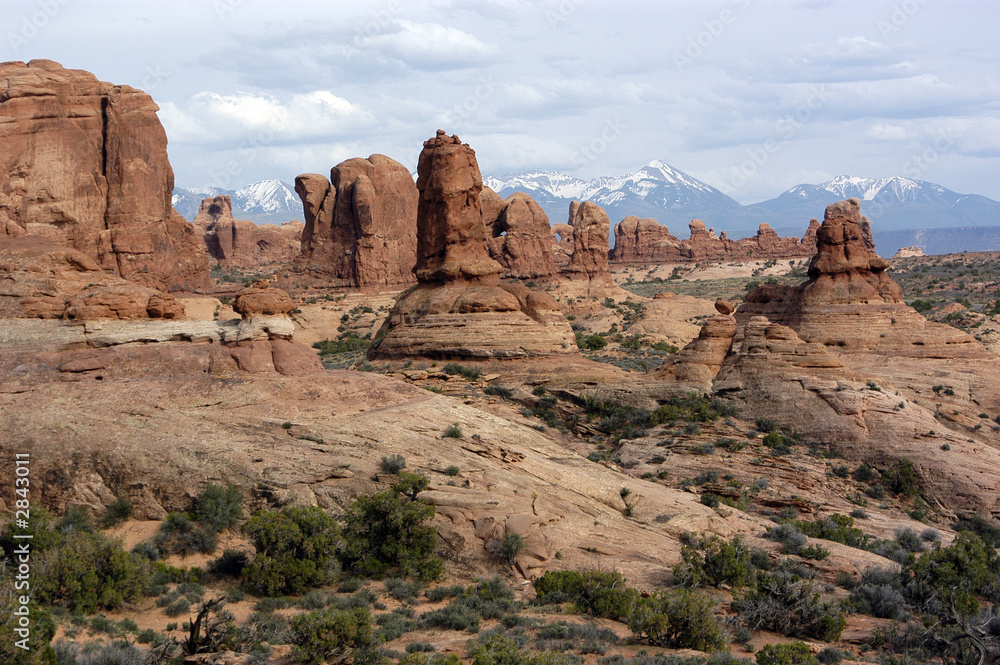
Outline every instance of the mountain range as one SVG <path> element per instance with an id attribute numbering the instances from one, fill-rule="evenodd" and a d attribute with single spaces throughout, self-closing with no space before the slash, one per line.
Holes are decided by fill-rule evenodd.
<path id="1" fill-rule="evenodd" d="M 280 180 L 266 180 L 250 184 L 237 190 L 227 190 L 211 186 L 187 189 L 175 187 L 173 191 L 172 204 L 179 213 L 191 222 L 197 214 L 203 198 L 224 195 L 229 195 L 232 200 L 234 217 L 238 219 L 249 219 L 258 223 L 273 223 L 278 224 L 295 219 L 302 219 L 302 205 L 292 186 Z"/>
<path id="2" fill-rule="evenodd" d="M 553 224 L 566 220 L 571 200 L 593 201 L 607 210 L 613 225 L 628 215 L 653 218 L 668 226 L 675 235 L 686 239 L 688 222 L 697 217 L 718 232 L 725 230 L 733 239 L 753 235 L 762 222 L 768 223 L 781 235 L 802 235 L 812 217 L 821 218 L 827 204 L 853 196 L 862 200 L 862 212 L 870 219 L 880 253 L 889 256 L 902 246 L 915 245 L 927 252 L 1000 250 L 1000 202 L 978 195 L 957 193 L 934 183 L 895 176 L 876 179 L 842 175 L 820 184 L 800 184 L 769 200 L 745 206 L 719 190 L 657 159 L 634 172 L 617 176 L 603 176 L 587 181 L 555 171 L 536 171 L 499 176 L 483 175 L 484 183 L 505 198 L 516 191 L 527 192 L 544 209 Z M 291 185 L 278 180 L 266 180 L 235 190 L 206 187 L 194 189 L 174 188 L 173 205 L 189 221 L 196 215 L 203 197 L 229 194 L 232 198 L 235 217 L 260 222 L 277 223 L 302 218 L 301 204 Z M 956 235 L 939 231 L 948 228 L 962 231 Z"/>

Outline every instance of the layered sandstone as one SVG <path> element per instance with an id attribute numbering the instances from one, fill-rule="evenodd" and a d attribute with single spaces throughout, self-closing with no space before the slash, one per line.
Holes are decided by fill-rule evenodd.
<path id="1" fill-rule="evenodd" d="M 551 240 L 551 232 L 548 217 L 538 204 L 526 193 L 517 192 L 506 198 L 498 212 L 496 208 L 498 194 L 479 196 L 483 220 L 487 235 L 487 245 L 490 257 L 496 261 L 504 268 L 503 277 L 527 279 L 550 277 L 556 273 Z M 484 193 L 491 190 L 484 187 Z"/>
<path id="2" fill-rule="evenodd" d="M 597 278 L 606 279 L 610 278 L 610 269 L 608 260 L 610 221 L 606 212 L 597 204 L 587 201 L 571 206 L 569 224 L 572 228 L 572 251 L 567 265 L 561 269 L 563 273 L 573 277 Z"/>
<path id="3" fill-rule="evenodd" d="M 305 223 L 301 241 L 301 252 L 295 263 L 296 267 L 311 274 L 328 278 L 337 286 L 370 287 L 398 286 L 412 283 L 417 248 L 416 227 L 418 193 L 408 170 L 401 164 L 383 155 L 375 154 L 366 159 L 353 157 L 332 168 L 330 178 L 317 174 L 303 174 L 296 178 L 295 188 L 303 203 Z"/>
<path id="4" fill-rule="evenodd" d="M 890 264 L 871 249 L 870 227 L 866 230 L 858 199 L 850 199 L 827 206 L 822 226 L 817 233 L 817 252 L 809 265 L 809 279 L 797 288 L 777 285 L 763 285 L 749 293 L 736 316 L 742 321 L 758 315 L 793 328 L 803 340 L 852 349 L 877 349 L 910 356 L 929 357 L 952 357 L 984 354 L 982 346 L 967 334 L 949 326 L 930 322 L 904 303 L 900 286 L 885 272 Z"/>
<path id="5" fill-rule="evenodd" d="M 611 263 L 618 265 L 641 265 L 659 263 L 803 258 L 812 256 L 816 250 L 816 232 L 820 224 L 812 219 L 805 235 L 800 239 L 792 237 L 781 238 L 766 222 L 761 224 L 755 236 L 738 240 L 730 240 L 724 232 L 717 236 L 713 229 L 707 229 L 703 221 L 694 219 L 689 225 L 690 239 L 681 240 L 671 234 L 666 226 L 661 225 L 654 219 L 628 216 L 615 226 L 615 245 L 610 254 Z"/>
<path id="6" fill-rule="evenodd" d="M 417 187 L 420 193 L 417 221 L 416 273 L 418 285 L 399 299 L 379 332 L 368 354 L 373 357 L 509 357 L 577 352 L 573 331 L 549 295 L 499 281 L 505 267 L 490 258 L 480 202 L 483 183 L 473 149 L 439 130 L 435 137 L 425 142 L 419 158 Z"/>
<path id="7" fill-rule="evenodd" d="M 231 196 L 225 195 L 205 198 L 193 223 L 203 231 L 204 242 L 211 257 L 224 267 L 257 268 L 269 264 L 278 263 L 287 264 L 297 258 L 301 249 L 301 237 L 304 226 L 301 222 L 293 221 L 278 225 L 264 224 L 258 225 L 248 220 L 237 220 L 233 218 Z"/>
<path id="8" fill-rule="evenodd" d="M 729 352 L 737 330 L 737 324 L 733 314 L 734 309 L 731 303 L 719 300 L 715 306 L 719 314 L 705 320 L 697 338 L 693 340 L 681 350 L 673 361 L 657 372 L 657 377 L 688 383 L 701 390 L 709 390 Z"/>
<path id="9" fill-rule="evenodd" d="M 28 318 L 88 321 L 103 319 L 135 320 L 140 319 L 178 319 L 184 317 L 184 307 L 169 294 L 125 280 L 101 269 L 95 260 L 82 252 L 33 235 L 6 240 L 0 251 L 0 318 Z"/>
<path id="10" fill-rule="evenodd" d="M 209 288 L 208 263 L 199 232 L 171 208 L 173 173 L 166 154 L 167 137 L 155 113 L 159 109 L 148 94 L 134 88 L 102 82 L 86 71 L 66 69 L 49 60 L 0 63 L 0 162 L 0 233 L 8 237 L 41 236 L 52 243 L 77 250 L 92 259 L 103 269 L 144 286 L 165 290 Z"/>

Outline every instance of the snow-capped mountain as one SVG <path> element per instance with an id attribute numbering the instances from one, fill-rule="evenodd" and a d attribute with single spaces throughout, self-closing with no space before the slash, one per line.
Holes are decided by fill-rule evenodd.
<path id="1" fill-rule="evenodd" d="M 718 227 L 732 229 L 747 227 L 738 214 L 744 209 L 738 202 L 705 183 L 657 159 L 635 171 L 623 175 L 598 177 L 588 182 L 557 172 L 545 171 L 514 174 L 497 177 L 484 175 L 484 183 L 505 198 L 515 191 L 523 191 L 532 196 L 546 212 L 553 223 L 563 222 L 568 214 L 569 203 L 574 200 L 592 201 L 606 209 L 613 224 L 628 215 L 655 218 L 663 224 L 685 227 L 696 216 L 710 221 Z"/>
<path id="2" fill-rule="evenodd" d="M 237 190 L 226 190 L 211 186 L 192 188 L 173 188 L 172 205 L 180 214 L 190 221 L 195 217 L 204 198 L 212 196 L 229 195 L 232 199 L 234 217 L 238 219 L 248 219 L 258 222 L 281 223 L 294 219 L 302 219 L 302 205 L 292 186 L 279 180 L 266 180 L 250 184 Z"/>
<path id="3" fill-rule="evenodd" d="M 965 195 L 954 192 L 934 183 L 895 176 L 875 179 L 846 175 L 841 175 L 819 185 L 805 184 L 795 186 L 773 199 L 747 206 L 749 212 L 772 217 L 771 226 L 784 226 L 794 220 L 797 224 L 812 217 L 820 218 L 826 205 L 836 201 L 854 197 L 862 200 L 861 212 L 872 220 L 874 233 L 913 229 L 990 226 L 1000 224 L 1000 203 L 979 195 Z"/>

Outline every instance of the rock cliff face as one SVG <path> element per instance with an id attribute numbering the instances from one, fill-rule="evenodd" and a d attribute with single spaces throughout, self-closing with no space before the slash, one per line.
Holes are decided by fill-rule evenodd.
<path id="1" fill-rule="evenodd" d="M 0 234 L 10 237 L 40 236 L 57 245 L 72 248 L 90 257 L 102 268 L 141 285 L 165 290 L 208 288 L 208 263 L 199 232 L 171 208 L 173 173 L 166 155 L 166 135 L 155 113 L 159 109 L 148 95 L 134 88 L 102 82 L 86 71 L 65 69 L 51 60 L 0 63 L 0 166 Z"/>
<path id="2" fill-rule="evenodd" d="M 618 265 L 640 265 L 654 263 L 804 258 L 812 256 L 816 250 L 816 234 L 819 224 L 814 218 L 802 239 L 792 237 L 780 238 L 767 223 L 761 224 L 755 237 L 736 240 L 729 239 L 724 231 L 719 237 L 700 220 L 693 220 L 689 225 L 690 239 L 680 240 L 654 219 L 640 219 L 634 216 L 628 216 L 615 226 L 615 245 L 610 254 L 611 263 Z"/>
<path id="3" fill-rule="evenodd" d="M 605 211 L 598 205 L 588 201 L 570 207 L 569 225 L 572 229 L 572 251 L 567 265 L 561 269 L 563 273 L 572 277 L 601 278 L 610 278 L 610 270 L 608 261 L 610 221 Z"/>
<path id="4" fill-rule="evenodd" d="M 272 263 L 289 263 L 299 256 L 301 248 L 301 237 L 304 226 L 301 222 L 293 221 L 278 225 L 264 224 L 258 225 L 248 220 L 235 220 L 232 215 L 231 197 L 227 195 L 205 198 L 193 223 L 204 231 L 204 241 L 210 256 L 225 267 L 255 268 Z"/>
<path id="5" fill-rule="evenodd" d="M 375 154 L 366 159 L 356 158 L 346 160 L 332 169 L 330 179 L 318 174 L 303 174 L 296 178 L 296 191 L 303 202 L 305 221 L 301 244 L 301 252 L 295 263 L 297 269 L 332 279 L 335 286 L 373 287 L 396 286 L 412 283 L 417 248 L 416 225 L 418 195 L 410 174 L 403 165 L 383 155 Z"/>
<path id="6" fill-rule="evenodd" d="M 898 354 L 919 357 L 954 357 L 983 354 L 983 347 L 967 334 L 949 326 L 929 322 L 903 302 L 901 288 L 887 273 L 888 262 L 877 255 L 871 247 L 870 232 L 865 232 L 858 199 L 851 199 L 827 206 L 823 224 L 817 232 L 817 252 L 810 263 L 808 280 L 797 288 L 766 284 L 750 292 L 736 316 L 742 322 L 753 316 L 765 316 L 773 322 L 790 326 L 803 340 L 851 349 L 878 349 Z"/>
<path id="7" fill-rule="evenodd" d="M 497 212 L 496 205 L 499 195 L 490 196 L 485 192 L 493 192 L 486 187 L 480 197 L 483 220 L 487 235 L 487 245 L 490 256 L 504 268 L 503 276 L 524 279 L 552 277 L 556 271 L 552 250 L 551 233 L 548 217 L 538 204 L 526 193 L 516 192 L 502 202 L 502 206 Z"/>
<path id="8" fill-rule="evenodd" d="M 504 267 L 489 257 L 480 200 L 483 184 L 473 149 L 439 130 L 435 137 L 425 142 L 419 159 L 417 187 L 420 194 L 417 222 L 417 254 L 415 270 L 419 285 L 399 299 L 379 332 L 368 354 L 372 357 L 418 356 L 444 358 L 507 357 L 578 352 L 572 330 L 553 299 L 544 293 L 532 291 L 521 285 L 500 284 Z"/>
<path id="9" fill-rule="evenodd" d="M 729 352 L 737 329 L 736 319 L 732 316 L 734 309 L 732 304 L 721 300 L 716 302 L 716 310 L 720 313 L 705 320 L 697 337 L 684 347 L 673 361 L 657 372 L 657 377 L 688 383 L 695 389 L 710 390 L 713 382 Z"/>

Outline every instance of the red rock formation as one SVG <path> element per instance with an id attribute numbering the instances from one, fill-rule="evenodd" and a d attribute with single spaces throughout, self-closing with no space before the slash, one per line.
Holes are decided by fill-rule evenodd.
<path id="1" fill-rule="evenodd" d="M 322 372 L 323 368 L 318 356 L 306 346 L 292 341 L 294 325 L 287 315 L 295 306 L 289 295 L 282 290 L 271 287 L 267 280 L 259 280 L 252 285 L 242 290 L 233 301 L 233 309 L 243 317 L 237 329 L 226 334 L 224 338 L 227 348 L 241 370 L 252 372 L 276 372 L 287 375 L 302 375 Z"/>
<path id="2" fill-rule="evenodd" d="M 167 159 L 165 133 L 155 113 L 159 109 L 147 94 L 128 86 L 113 86 L 82 70 L 69 70 L 50 60 L 0 63 L 0 165 L 0 233 L 9 237 L 33 235 L 79 251 L 96 260 L 101 267 L 138 284 L 161 289 L 196 289 L 210 286 L 207 259 L 197 230 L 170 207 L 174 175 Z"/>
<path id="3" fill-rule="evenodd" d="M 567 265 L 562 272 L 571 276 L 581 276 L 589 278 L 600 277 L 610 277 L 608 257 L 609 249 L 608 242 L 610 227 L 610 221 L 605 211 L 598 205 L 588 201 L 570 207 L 570 225 L 572 229 L 573 250 Z"/>
<path id="4" fill-rule="evenodd" d="M 489 257 L 480 202 L 482 181 L 474 151 L 455 136 L 449 137 L 440 129 L 435 137 L 425 142 L 419 158 L 417 187 L 421 193 L 417 221 L 417 260 L 415 270 L 419 285 L 401 298 L 389 314 L 369 352 L 370 357 L 508 357 L 577 352 L 573 332 L 554 300 L 545 293 L 532 291 L 519 284 L 500 284 L 500 276 L 505 268 Z"/>
<path id="5" fill-rule="evenodd" d="M 480 195 L 480 204 L 486 201 L 490 208 L 481 210 L 487 234 L 487 245 L 490 256 L 504 267 L 503 276 L 526 279 L 550 277 L 556 272 L 552 249 L 551 232 L 548 217 L 537 203 L 527 193 L 517 192 L 508 197 L 499 213 L 494 218 L 495 202 L 490 196 Z M 491 190 L 484 188 L 484 193 Z M 492 217 L 492 223 L 487 222 Z"/>
<path id="6" fill-rule="evenodd" d="M 320 276 L 332 278 L 337 286 L 375 287 L 404 285 L 412 282 L 417 247 L 416 226 L 418 195 L 409 171 L 401 164 L 383 155 L 375 154 L 366 159 L 352 158 L 332 168 L 330 180 L 319 174 L 304 174 L 297 177 L 295 190 L 303 201 L 305 220 L 300 257 L 295 262 L 296 268 Z"/>
<path id="7" fill-rule="evenodd" d="M 567 224 L 556 224 L 551 227 L 550 235 L 552 244 L 553 258 L 557 269 L 561 271 L 568 265 L 573 252 L 573 227 Z"/>
<path id="8" fill-rule="evenodd" d="M 184 317 L 184 307 L 171 296 L 151 288 L 138 285 L 106 272 L 87 254 L 36 236 L 7 238 L 0 252 L 0 317 L 55 319 L 86 321 L 98 319 L 177 319 Z"/>
<path id="9" fill-rule="evenodd" d="M 210 255 L 222 265 L 244 268 L 255 268 L 274 263 L 289 263 L 299 256 L 301 248 L 301 237 L 304 226 L 301 222 L 293 221 L 278 225 L 266 224 L 258 225 L 248 220 L 235 220 L 232 215 L 231 197 L 227 195 L 205 198 L 193 223 L 203 230 L 205 243 Z"/>
<path id="10" fill-rule="evenodd" d="M 889 264 L 868 246 L 858 199 L 850 199 L 827 206 L 822 226 L 817 231 L 817 251 L 808 268 L 809 280 L 796 288 L 777 285 L 764 285 L 750 292 L 736 315 L 742 322 L 753 316 L 766 316 L 770 321 L 792 327 L 803 340 L 854 349 L 891 349 L 898 354 L 934 357 L 951 357 L 983 353 L 982 347 L 970 336 L 952 327 L 929 322 L 904 303 L 900 287 L 885 271 Z"/>
<path id="11" fill-rule="evenodd" d="M 802 239 L 779 237 L 768 224 L 762 223 L 755 237 L 736 240 L 729 239 L 724 231 L 718 236 L 700 220 L 694 220 L 689 224 L 690 238 L 683 241 L 669 233 L 668 228 L 651 219 L 639 219 L 631 215 L 615 226 L 615 245 L 610 254 L 611 262 L 617 265 L 641 265 L 659 263 L 804 258 L 815 254 L 815 233 L 819 226 L 814 219 Z"/>

